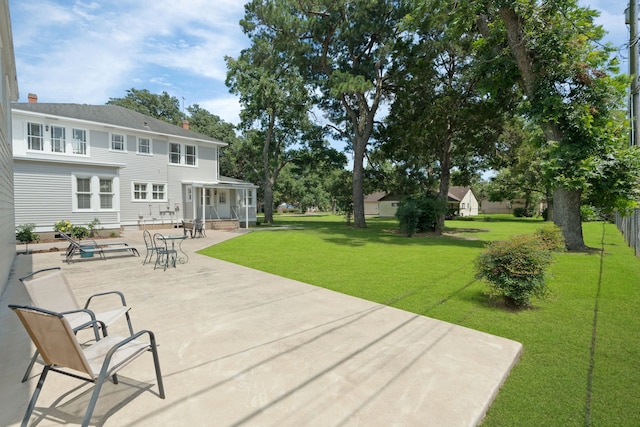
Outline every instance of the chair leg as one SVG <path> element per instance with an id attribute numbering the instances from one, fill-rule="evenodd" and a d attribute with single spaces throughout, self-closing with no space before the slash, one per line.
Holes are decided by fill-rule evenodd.
<path id="1" fill-rule="evenodd" d="M 82 421 L 82 427 L 87 427 L 90 421 L 96 404 L 100 393 L 100 391 L 105 379 L 105 377 L 101 374 L 95 384 L 93 392 L 86 412 L 84 417 Z"/>
<path id="2" fill-rule="evenodd" d="M 39 354 L 38 350 L 36 350 L 33 355 L 32 359 L 31 359 L 27 369 L 22 379 L 22 383 L 26 382 L 28 379 L 31 371 L 36 361 Z"/>
<path id="3" fill-rule="evenodd" d="M 134 331 L 132 327 L 130 316 L 128 310 L 125 314 L 126 319 L 128 324 L 129 332 L 130 330 L 130 335 L 133 335 L 134 333 Z"/>
<path id="4" fill-rule="evenodd" d="M 159 392 L 159 396 L 163 399 L 165 398 L 165 394 L 163 382 L 161 372 L 158 353 L 157 350 L 157 345 L 155 339 L 155 335 L 149 331 L 151 344 L 151 351 L 153 356 L 154 364 Z"/>
<path id="5" fill-rule="evenodd" d="M 45 366 L 41 374 L 38 382 L 28 406 L 24 417 L 21 426 L 26 427 L 28 426 L 28 422 L 32 413 L 46 377 L 49 370 L 49 366 Z"/>

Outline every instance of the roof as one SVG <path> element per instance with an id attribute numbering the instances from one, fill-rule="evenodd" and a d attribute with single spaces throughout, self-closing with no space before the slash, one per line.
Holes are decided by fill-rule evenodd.
<path id="1" fill-rule="evenodd" d="M 379 201 L 384 197 L 385 197 L 387 193 L 383 192 L 375 192 L 364 196 L 364 202 L 375 202 Z"/>
<path id="2" fill-rule="evenodd" d="M 205 135 L 197 133 L 138 112 L 116 105 L 97 105 L 62 103 L 15 103 L 11 104 L 13 110 L 29 112 L 50 116 L 62 117 L 97 123 L 146 132 L 185 138 L 212 143 L 223 146 L 228 144 Z"/>
<path id="3" fill-rule="evenodd" d="M 469 187 L 455 186 L 451 186 L 449 189 L 448 196 L 449 198 L 457 201 L 461 201 L 468 192 L 472 189 Z"/>

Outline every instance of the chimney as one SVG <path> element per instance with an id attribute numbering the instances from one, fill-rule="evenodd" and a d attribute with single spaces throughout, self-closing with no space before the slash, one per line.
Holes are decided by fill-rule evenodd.
<path id="1" fill-rule="evenodd" d="M 29 93 L 28 96 L 28 103 L 37 103 L 38 99 L 37 95 L 32 93 Z"/>
<path id="2" fill-rule="evenodd" d="M 183 129 L 189 130 L 189 124 L 190 124 L 188 120 L 184 120 L 183 119 L 182 124 Z"/>

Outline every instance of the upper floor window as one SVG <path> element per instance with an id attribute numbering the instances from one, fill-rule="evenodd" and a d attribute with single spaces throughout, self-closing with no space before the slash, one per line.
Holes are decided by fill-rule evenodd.
<path id="1" fill-rule="evenodd" d="M 113 179 L 108 179 L 100 178 L 99 190 L 100 200 L 100 209 L 113 209 Z"/>
<path id="2" fill-rule="evenodd" d="M 77 200 L 77 209 L 91 209 L 91 178 L 82 178 L 78 177 L 77 180 L 76 194 Z"/>
<path id="3" fill-rule="evenodd" d="M 125 139 L 124 135 L 118 134 L 111 134 L 111 150 L 118 151 L 125 151 Z"/>
<path id="4" fill-rule="evenodd" d="M 172 164 L 181 164 L 193 166 L 197 165 L 197 148 L 195 145 L 191 145 L 175 143 L 169 143 L 169 162 Z"/>
<path id="5" fill-rule="evenodd" d="M 180 164 L 181 162 L 181 145 L 176 143 L 170 143 L 169 154 L 169 159 L 170 163 L 176 164 Z"/>
<path id="6" fill-rule="evenodd" d="M 138 138 L 137 151 L 138 153 L 143 154 L 151 154 L 151 144 L 150 139 L 146 138 Z"/>
<path id="7" fill-rule="evenodd" d="M 30 150 L 44 151 L 44 141 L 43 124 L 28 122 L 27 125 L 28 147 L 29 151 Z"/>
<path id="8" fill-rule="evenodd" d="M 196 165 L 196 146 L 194 145 L 185 145 L 185 164 L 190 165 Z"/>
<path id="9" fill-rule="evenodd" d="M 56 126 L 51 126 L 51 148 L 53 152 L 64 153 L 66 150 L 66 130 L 64 127 Z"/>
<path id="10" fill-rule="evenodd" d="M 73 149 L 73 154 L 77 154 L 86 155 L 87 153 L 87 145 L 86 130 L 80 129 L 73 129 L 73 139 L 72 143 Z"/>

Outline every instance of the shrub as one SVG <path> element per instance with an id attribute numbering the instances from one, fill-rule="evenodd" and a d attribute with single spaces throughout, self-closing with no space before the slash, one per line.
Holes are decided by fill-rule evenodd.
<path id="1" fill-rule="evenodd" d="M 27 244 L 33 242 L 39 241 L 39 235 L 34 232 L 35 224 L 29 223 L 16 227 L 16 240 Z"/>
<path id="2" fill-rule="evenodd" d="M 552 261 L 551 252 L 545 248 L 540 239 L 534 235 L 520 235 L 504 241 L 491 242 L 476 261 L 476 278 L 487 280 L 489 287 L 489 295 L 493 297 L 504 297 L 507 303 L 519 308 L 529 306 L 531 297 L 543 297 L 548 293 L 545 281 L 545 271 Z"/>
<path id="3" fill-rule="evenodd" d="M 601 214 L 599 210 L 592 206 L 587 205 L 583 205 L 580 207 L 581 221 L 586 222 L 593 222 L 602 220 Z"/>
<path id="4" fill-rule="evenodd" d="M 61 220 L 54 224 L 54 230 L 59 232 L 68 233 L 66 234 L 72 233 L 73 226 L 69 220 Z"/>
<path id="5" fill-rule="evenodd" d="M 539 240 L 541 245 L 546 249 L 553 252 L 558 252 L 566 250 L 566 243 L 561 228 L 553 224 L 549 224 L 537 230 L 533 235 Z"/>
<path id="6" fill-rule="evenodd" d="M 81 239 L 89 236 L 89 230 L 87 227 L 81 226 L 73 226 L 71 230 L 71 235 L 77 239 Z"/>
<path id="7" fill-rule="evenodd" d="M 513 213 L 514 217 L 533 217 L 534 213 L 532 209 L 528 208 L 520 207 L 514 208 Z"/>
<path id="8" fill-rule="evenodd" d="M 87 226 L 89 230 L 89 235 L 90 237 L 94 237 L 98 236 L 99 232 L 102 228 L 97 226 L 99 226 L 101 222 L 98 218 L 94 218 L 94 220 L 88 224 L 87 225 Z"/>
<path id="9" fill-rule="evenodd" d="M 402 232 L 407 234 L 408 237 L 412 237 L 416 233 L 421 212 L 414 200 L 407 200 L 406 202 L 400 203 L 395 215 L 399 222 L 399 227 Z"/>
<path id="10" fill-rule="evenodd" d="M 400 223 L 400 228 L 410 236 L 416 232 L 434 231 L 436 227 L 438 216 L 447 212 L 446 203 L 438 197 L 437 193 L 422 193 L 416 195 L 410 196 L 401 201 L 396 212 L 396 217 Z M 413 227 L 415 223 L 415 228 L 409 232 L 408 226 Z"/>

